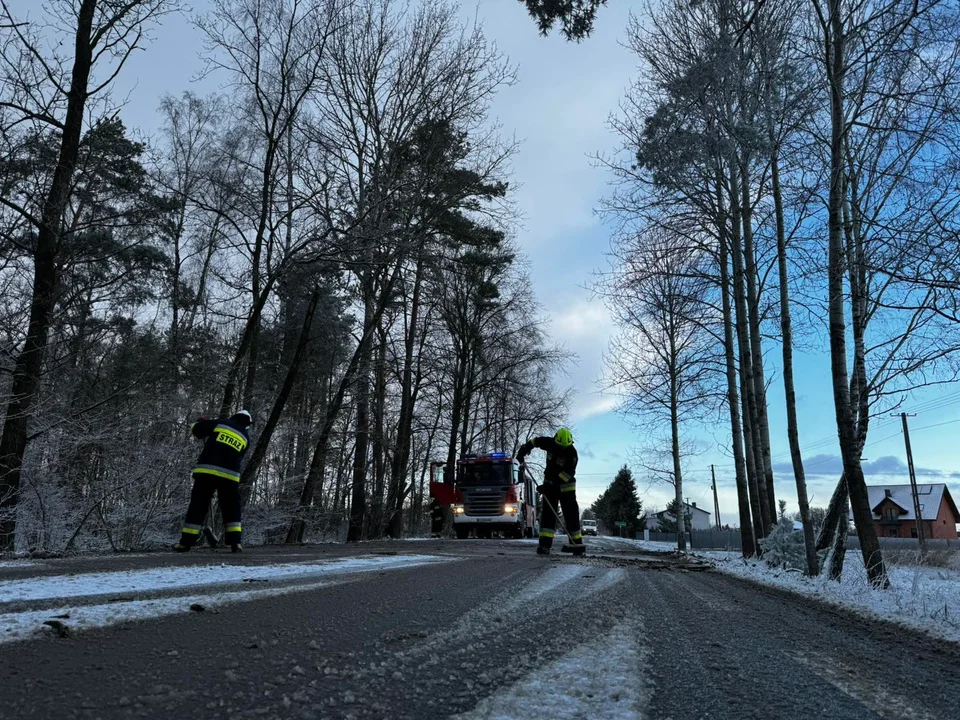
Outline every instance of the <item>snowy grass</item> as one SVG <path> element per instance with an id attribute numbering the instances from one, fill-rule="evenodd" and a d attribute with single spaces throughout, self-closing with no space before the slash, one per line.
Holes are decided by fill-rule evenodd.
<path id="1" fill-rule="evenodd" d="M 914 567 L 920 565 L 931 567 L 940 567 L 960 571 L 960 548 L 937 548 L 929 548 L 925 557 L 921 559 L 919 550 L 888 549 L 884 548 L 883 553 L 884 560 L 888 565 L 897 566 Z"/>
<path id="2" fill-rule="evenodd" d="M 869 617 L 885 619 L 950 640 L 960 642 L 960 570 L 920 565 L 888 565 L 890 589 L 880 590 L 870 586 L 860 554 L 848 551 L 843 573 L 839 583 L 823 575 L 810 579 L 798 572 L 774 569 L 757 560 L 746 561 L 735 551 L 697 551 L 696 555 L 710 560 L 722 572 L 819 599 L 833 605 L 856 611 Z"/>
<path id="3" fill-rule="evenodd" d="M 0 603 L 127 593 L 140 593 L 194 587 L 206 587 L 247 582 L 309 578 L 323 575 L 373 571 L 416 566 L 450 559 L 421 555 L 399 555 L 395 556 L 351 558 L 321 563 L 301 563 L 252 566 L 234 565 L 215 565 L 168 567 L 139 570 L 89 573 L 43 577 L 0 582 Z"/>

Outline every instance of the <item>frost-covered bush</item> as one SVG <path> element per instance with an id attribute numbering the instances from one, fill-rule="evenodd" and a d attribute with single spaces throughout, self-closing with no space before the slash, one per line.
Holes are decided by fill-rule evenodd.
<path id="1" fill-rule="evenodd" d="M 760 540 L 764 562 L 772 567 L 783 569 L 796 569 L 804 572 L 806 565 L 806 561 L 803 532 L 794 530 L 793 520 L 781 519 L 768 536 Z"/>

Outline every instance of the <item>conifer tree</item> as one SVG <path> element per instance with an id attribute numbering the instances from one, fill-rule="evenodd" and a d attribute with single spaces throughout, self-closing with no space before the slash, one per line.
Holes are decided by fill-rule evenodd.
<path id="1" fill-rule="evenodd" d="M 642 503 L 638 498 L 636 486 L 629 468 L 625 464 L 618 472 L 608 488 L 604 492 L 593 504 L 590 509 L 607 530 L 612 532 L 617 528 L 616 521 L 626 522 L 625 534 L 633 538 L 637 531 L 642 531 L 645 527 L 645 518 L 641 517 Z"/>

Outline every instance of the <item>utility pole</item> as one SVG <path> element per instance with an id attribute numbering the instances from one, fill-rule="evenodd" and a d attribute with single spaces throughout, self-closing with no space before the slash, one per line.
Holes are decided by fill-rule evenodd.
<path id="1" fill-rule="evenodd" d="M 720 530 L 721 524 L 720 514 L 718 498 L 715 475 L 714 465 L 711 464 L 712 487 L 713 491 L 715 508 L 716 528 Z"/>
<path id="2" fill-rule="evenodd" d="M 907 418 L 908 414 L 902 411 L 900 415 L 904 435 L 906 454 L 914 508 L 916 526 L 921 558 L 924 558 L 926 554 L 926 541 L 923 530 L 920 504 L 910 441 Z"/>

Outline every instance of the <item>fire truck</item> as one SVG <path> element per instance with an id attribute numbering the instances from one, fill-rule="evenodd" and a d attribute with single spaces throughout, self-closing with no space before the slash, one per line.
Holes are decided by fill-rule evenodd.
<path id="1" fill-rule="evenodd" d="M 430 495 L 444 504 L 452 507 L 455 534 L 458 539 L 465 539 L 472 533 L 479 538 L 490 538 L 496 532 L 507 538 L 535 537 L 537 495 L 532 477 L 523 477 L 523 470 L 513 458 L 502 452 L 493 452 L 483 455 L 466 455 L 459 459 L 452 470 L 446 462 L 431 463 Z"/>

